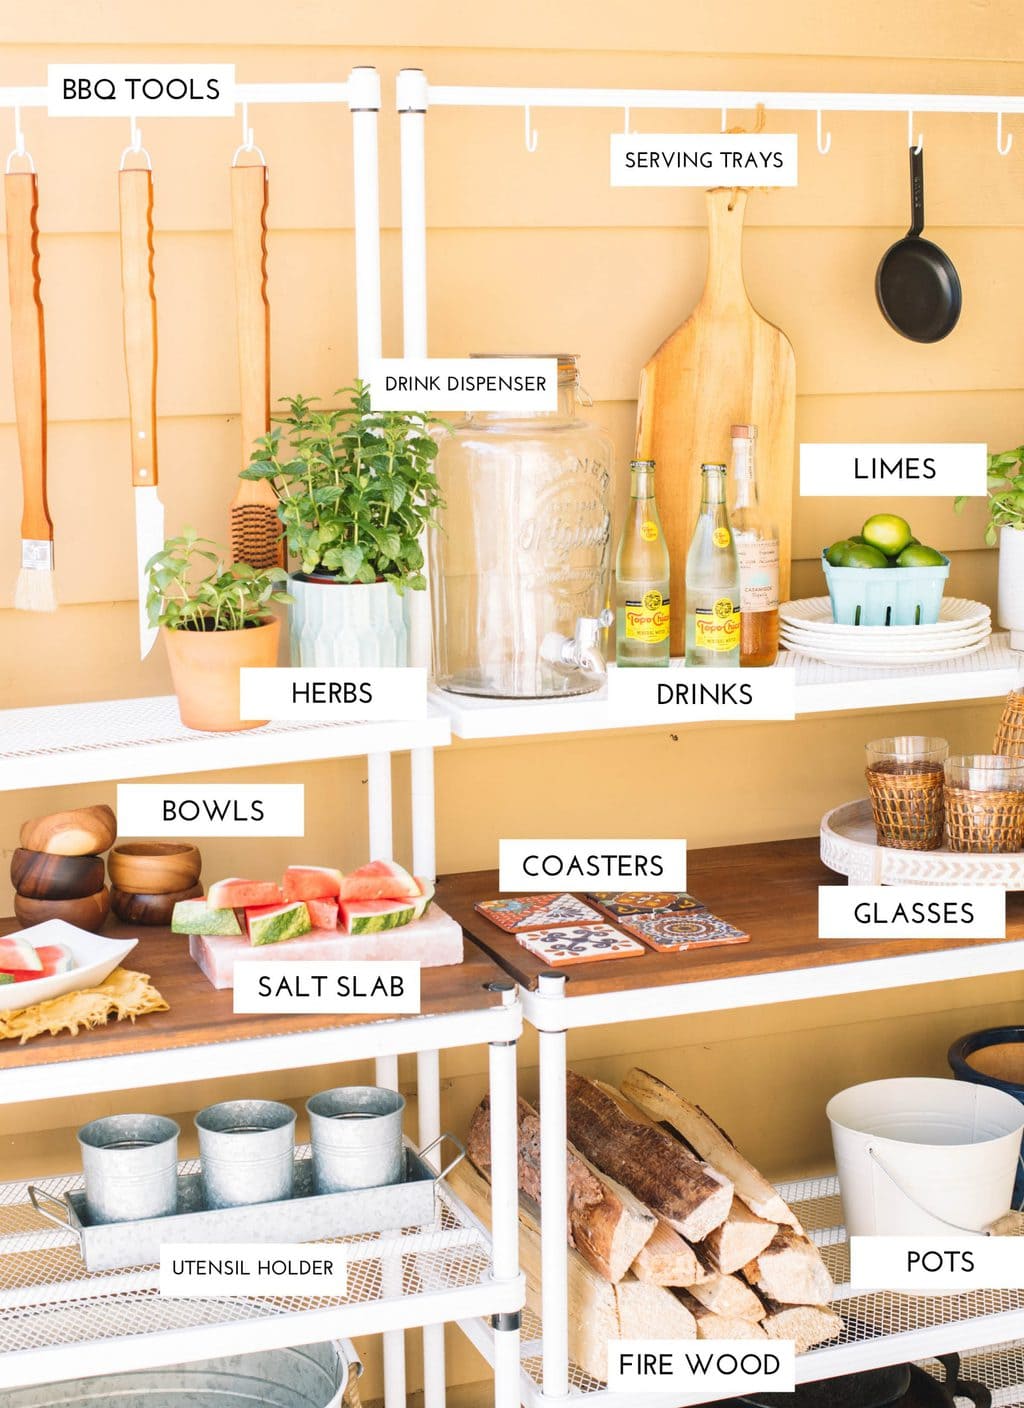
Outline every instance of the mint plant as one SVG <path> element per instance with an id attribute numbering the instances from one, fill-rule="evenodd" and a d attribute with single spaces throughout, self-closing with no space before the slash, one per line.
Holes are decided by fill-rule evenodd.
<path id="1" fill-rule="evenodd" d="M 145 564 L 148 575 L 147 613 L 150 625 L 189 631 L 235 631 L 265 624 L 270 603 L 288 603 L 293 599 L 278 586 L 288 578 L 282 567 L 258 571 L 246 563 L 230 562 L 228 549 L 186 527 L 180 536 L 172 538 Z"/>

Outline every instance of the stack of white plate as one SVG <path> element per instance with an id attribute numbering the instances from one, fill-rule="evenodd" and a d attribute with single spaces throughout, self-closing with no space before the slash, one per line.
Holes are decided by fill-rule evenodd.
<path id="1" fill-rule="evenodd" d="M 955 660 L 983 649 L 991 633 L 991 615 L 988 605 L 960 598 L 944 598 L 938 623 L 927 625 L 893 626 L 853 626 L 834 623 L 829 596 L 785 602 L 780 607 L 780 640 L 786 649 L 829 664 L 855 666 L 896 668 Z"/>

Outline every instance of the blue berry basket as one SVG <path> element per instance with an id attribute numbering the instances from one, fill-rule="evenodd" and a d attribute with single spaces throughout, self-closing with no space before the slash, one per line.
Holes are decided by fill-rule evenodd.
<path id="1" fill-rule="evenodd" d="M 829 592 L 834 622 L 842 625 L 881 626 L 931 625 L 938 623 L 946 580 L 949 574 L 950 560 L 944 556 L 944 566 L 893 568 L 835 567 L 829 564 L 823 549 L 822 564 Z"/>

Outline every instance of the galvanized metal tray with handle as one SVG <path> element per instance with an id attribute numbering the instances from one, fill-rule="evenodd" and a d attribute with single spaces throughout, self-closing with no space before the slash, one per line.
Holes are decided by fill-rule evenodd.
<path id="1" fill-rule="evenodd" d="M 90 1273 L 157 1264 L 163 1243 L 244 1242 L 297 1242 L 320 1240 L 427 1225 L 434 1221 L 436 1187 L 467 1154 L 464 1145 L 451 1134 L 444 1134 L 420 1151 L 405 1140 L 405 1180 L 387 1186 L 318 1195 L 313 1192 L 313 1171 L 309 1145 L 295 1146 L 294 1195 L 286 1200 L 213 1210 L 205 1208 L 200 1174 L 194 1160 L 179 1164 L 177 1212 L 166 1217 L 101 1224 L 89 1222 L 82 1188 L 69 1190 L 59 1199 L 31 1184 L 26 1191 L 33 1208 L 45 1219 L 77 1237 L 83 1262 Z M 438 1174 L 424 1160 L 445 1139 L 456 1145 L 459 1154 Z"/>

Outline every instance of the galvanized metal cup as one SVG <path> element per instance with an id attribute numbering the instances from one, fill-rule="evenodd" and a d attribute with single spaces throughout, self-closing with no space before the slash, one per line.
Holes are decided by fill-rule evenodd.
<path id="1" fill-rule="evenodd" d="M 178 1188 L 177 1171 L 179 1126 L 169 1118 L 145 1114 L 128 1114 L 100 1118 L 84 1126 L 76 1135 L 81 1149 L 85 1186 L 86 1211 L 93 1224 L 133 1221 L 166 1216 L 176 1213 Z"/>
<path id="2" fill-rule="evenodd" d="M 213 1209 L 249 1205 L 290 1199 L 293 1191 L 295 1112 L 282 1102 L 256 1100 L 237 1100 L 215 1104 L 199 1112 L 194 1120 L 199 1136 L 202 1183 L 206 1208 Z"/>
<path id="3" fill-rule="evenodd" d="M 343 1087 L 321 1092 L 306 1102 L 309 1117 L 315 1192 L 319 1194 L 378 1187 L 401 1182 L 405 1171 L 402 1137 L 402 1120 L 406 1101 L 397 1091 L 377 1087 Z"/>

